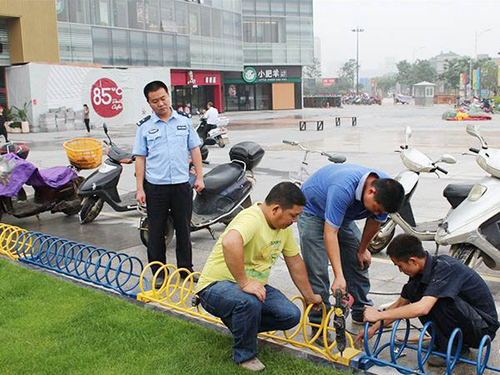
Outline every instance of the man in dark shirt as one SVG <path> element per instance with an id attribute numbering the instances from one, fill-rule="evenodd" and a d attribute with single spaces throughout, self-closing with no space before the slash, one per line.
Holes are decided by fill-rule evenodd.
<path id="1" fill-rule="evenodd" d="M 386 325 L 396 319 L 408 319 L 418 317 L 423 324 L 429 321 L 433 321 L 436 329 L 435 338 L 435 349 L 442 352 L 446 350 L 449 337 L 455 328 L 461 328 L 463 335 L 464 347 L 478 348 L 482 337 L 487 334 L 493 339 L 499 326 L 498 316 L 492 295 L 487 285 L 477 273 L 450 256 L 444 255 L 433 257 L 423 249 L 421 241 L 415 237 L 404 233 L 394 238 L 388 248 L 387 252 L 394 264 L 404 273 L 410 277 L 408 283 L 403 287 L 400 298 L 385 311 L 381 312 L 372 307 L 367 307 L 364 312 L 364 321 L 376 323 L 369 328 L 368 337 L 372 337 L 380 327 L 382 319 Z M 362 338 L 362 332 L 357 339 Z"/>

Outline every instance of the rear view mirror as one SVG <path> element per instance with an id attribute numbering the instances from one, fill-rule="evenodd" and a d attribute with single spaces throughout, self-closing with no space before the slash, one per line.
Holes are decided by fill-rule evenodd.
<path id="1" fill-rule="evenodd" d="M 412 131 L 410 126 L 407 126 L 405 130 L 405 144 L 408 145 L 412 135 Z"/>
<path id="2" fill-rule="evenodd" d="M 466 129 L 467 133 L 477 138 L 480 142 L 483 149 L 487 149 L 488 147 L 486 142 L 480 133 L 478 128 L 476 124 L 468 124 Z"/>
<path id="3" fill-rule="evenodd" d="M 439 160 L 441 162 L 443 162 L 449 164 L 455 164 L 457 162 L 455 158 L 451 155 L 447 154 L 443 154 Z"/>

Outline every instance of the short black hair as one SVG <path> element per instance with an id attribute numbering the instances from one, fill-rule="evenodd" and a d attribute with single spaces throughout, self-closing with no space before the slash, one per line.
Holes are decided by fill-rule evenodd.
<path id="1" fill-rule="evenodd" d="M 211 101 L 210 100 L 207 104 L 207 106 L 212 106 L 213 108 L 213 102 Z"/>
<path id="2" fill-rule="evenodd" d="M 284 210 L 292 208 L 294 205 L 303 206 L 306 204 L 306 199 L 300 188 L 294 184 L 290 182 L 281 182 L 273 187 L 265 199 L 266 205 L 278 204 Z"/>
<path id="3" fill-rule="evenodd" d="M 393 258 L 399 261 L 407 262 L 410 257 L 424 258 L 426 257 L 426 253 L 422 245 L 422 241 L 413 235 L 405 234 L 398 235 L 392 240 L 387 249 L 387 253 L 390 258 Z"/>
<path id="4" fill-rule="evenodd" d="M 149 83 L 144 87 L 144 94 L 148 102 L 149 100 L 148 95 L 150 92 L 154 92 L 162 88 L 167 92 L 167 95 L 169 93 L 168 88 L 164 82 L 160 81 L 153 81 Z"/>
<path id="5" fill-rule="evenodd" d="M 387 178 L 378 178 L 373 180 L 371 184 L 376 190 L 374 199 L 378 204 L 382 205 L 387 213 L 394 213 L 398 211 L 401 207 L 403 203 L 405 195 L 404 189 L 402 185 L 397 181 L 393 179 Z"/>

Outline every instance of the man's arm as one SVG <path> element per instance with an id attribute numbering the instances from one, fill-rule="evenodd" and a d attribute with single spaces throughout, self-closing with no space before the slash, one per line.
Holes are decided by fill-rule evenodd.
<path id="1" fill-rule="evenodd" d="M 366 221 L 357 255 L 359 264 L 362 270 L 369 268 L 371 264 L 371 254 L 368 249 L 368 246 L 380 228 L 381 223 L 377 221 L 370 217 Z"/>
<path id="2" fill-rule="evenodd" d="M 289 271 L 293 281 L 308 305 L 311 304 L 318 304 L 322 303 L 322 299 L 320 295 L 314 293 L 308 279 L 305 264 L 303 260 L 299 254 L 290 257 L 288 256 L 284 256 L 285 262 Z"/>
<path id="3" fill-rule="evenodd" d="M 230 230 L 226 235 L 222 241 L 222 248 L 225 261 L 229 270 L 242 290 L 247 293 L 255 295 L 261 302 L 265 302 L 266 290 L 262 284 L 256 281 L 249 280 L 244 269 L 244 245 L 243 238 L 237 230 Z"/>
<path id="4" fill-rule="evenodd" d="M 203 176 L 202 163 L 202 159 L 201 154 L 200 147 L 196 147 L 190 150 L 191 154 L 196 173 L 196 179 L 194 185 L 194 187 L 197 192 L 201 192 L 204 188 Z"/>
<path id="5" fill-rule="evenodd" d="M 327 252 L 328 259 L 332 265 L 335 279 L 331 287 L 333 293 L 338 287 L 344 291 L 346 290 L 346 282 L 343 273 L 341 262 L 340 252 L 340 248 L 338 240 L 338 233 L 339 229 L 331 226 L 325 222 L 324 227 L 324 235 L 323 233 L 325 247 Z"/>
<path id="6" fill-rule="evenodd" d="M 366 307 L 364 314 L 365 321 L 374 322 L 384 320 L 409 319 L 427 315 L 436 303 L 438 298 L 431 296 L 424 296 L 420 301 L 411 304 L 407 304 L 389 309 L 381 312 L 372 307 Z"/>
<path id="7" fill-rule="evenodd" d="M 136 180 L 137 189 L 136 194 L 136 199 L 140 204 L 144 204 L 146 199 L 143 184 L 145 176 L 145 172 L 146 158 L 143 156 L 136 156 L 135 168 Z"/>

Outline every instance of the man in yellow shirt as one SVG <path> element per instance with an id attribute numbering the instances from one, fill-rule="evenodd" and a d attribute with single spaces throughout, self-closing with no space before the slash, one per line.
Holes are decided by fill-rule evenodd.
<path id="1" fill-rule="evenodd" d="M 271 268 L 282 253 L 293 281 L 308 304 L 321 304 L 322 300 L 319 294 L 314 294 L 308 280 L 304 263 L 301 257 L 290 226 L 296 221 L 306 201 L 299 187 L 289 182 L 283 182 L 273 187 L 263 203 L 258 203 L 238 214 L 222 234 L 209 257 L 200 277 L 196 291 L 204 308 L 210 313 L 221 318 L 234 336 L 233 357 L 235 362 L 250 370 L 259 371 L 266 368 L 257 357 L 257 332 L 291 329 L 299 323 L 301 315 L 300 310 L 278 290 L 266 284 Z"/>

